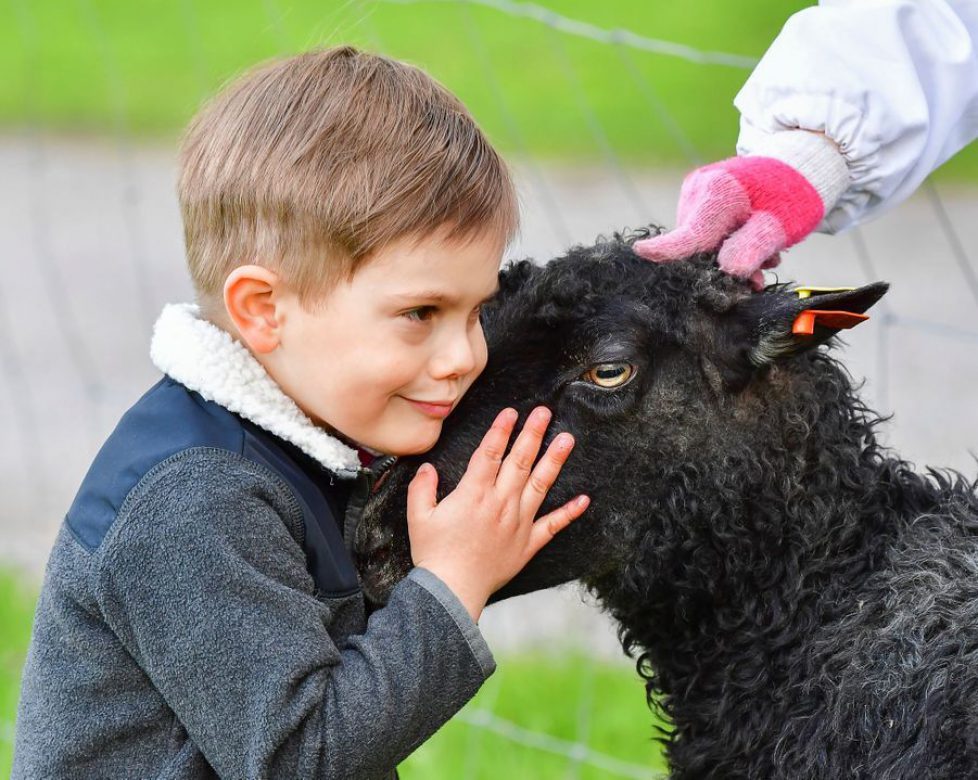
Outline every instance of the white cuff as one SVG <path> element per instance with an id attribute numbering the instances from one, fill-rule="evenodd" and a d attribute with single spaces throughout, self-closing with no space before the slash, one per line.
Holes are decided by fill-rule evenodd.
<path id="1" fill-rule="evenodd" d="M 826 215 L 831 211 L 841 196 L 850 187 L 850 174 L 846 160 L 836 144 L 822 133 L 798 129 L 793 129 L 762 135 L 748 151 L 748 155 L 764 156 L 780 160 L 798 170 L 815 188 L 822 200 Z"/>

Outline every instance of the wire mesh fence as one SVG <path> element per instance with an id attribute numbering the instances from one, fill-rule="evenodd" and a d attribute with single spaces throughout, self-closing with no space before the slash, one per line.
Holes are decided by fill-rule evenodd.
<path id="1" fill-rule="evenodd" d="M 1 452 L 0 558 L 38 576 L 61 518 L 92 457 L 121 414 L 157 378 L 147 354 L 152 323 L 164 303 L 192 296 L 182 265 L 181 233 L 174 194 L 175 168 L 173 140 L 149 142 L 133 133 L 131 99 L 116 52 L 119 44 L 104 23 L 113 3 L 79 0 L 71 8 L 79 39 L 100 64 L 101 82 L 90 85 L 108 105 L 112 131 L 97 138 L 76 138 L 51 131 L 42 107 L 45 85 L 38 79 L 23 88 L 22 122 L 0 137 L 0 220 L 4 282 L 0 287 L 0 424 L 4 432 Z M 744 79 L 756 58 L 678 43 L 619 26 L 595 24 L 541 5 L 503 0 L 356 0 L 311 29 L 297 30 L 291 6 L 282 0 L 254 0 L 265 48 L 282 53 L 347 41 L 404 57 L 402 41 L 394 47 L 374 20 L 380 6 L 425 7 L 447 36 L 466 49 L 499 140 L 509 150 L 522 195 L 525 226 L 509 256 L 549 259 L 571 244 L 629 226 L 670 222 L 682 172 L 705 158 L 690 127 L 663 98 L 648 58 L 739 72 Z M 896 414 L 886 435 L 909 459 L 974 472 L 971 450 L 978 428 L 971 388 L 978 386 L 978 257 L 978 188 L 929 184 L 909 202 L 877 221 L 841 237 L 814 237 L 787 255 L 779 275 L 812 284 L 855 284 L 884 278 L 894 285 L 871 325 L 852 333 L 846 359 L 877 410 Z M 489 695 L 458 716 L 476 738 L 488 733 L 522 749 L 561 756 L 564 776 L 653 777 L 652 769 L 596 749 L 588 740 L 597 701 L 594 664 L 618 655 L 612 625 L 566 590 L 520 599 L 488 611 L 483 624 L 490 641 L 510 650 L 528 646 L 583 650 L 572 737 L 556 736 L 498 714 Z M 512 70 L 503 67 L 483 27 L 487 12 L 522 30 L 532 28 L 537 50 L 569 97 L 565 107 L 592 153 L 586 159 L 555 161 L 538 152 L 533 118 L 513 105 Z M 604 48 L 614 65 L 605 72 L 604 89 L 615 93 L 628 83 L 636 122 L 655 129 L 679 151 L 672 166 L 651 169 L 620 150 L 593 86 L 568 39 Z M 180 0 L 175 9 L 199 99 L 219 86 L 221 76 L 195 0 Z M 45 23 L 27 0 L 9 6 L 27 80 L 40 71 Z M 0 723 L 0 741 L 10 742 L 10 722 Z M 465 766 L 465 776 L 478 777 L 480 766 Z M 544 617 L 556 610 L 566 617 L 557 623 Z M 425 51 L 409 58 L 425 67 Z M 643 696 L 636 677 L 634 697 Z"/>

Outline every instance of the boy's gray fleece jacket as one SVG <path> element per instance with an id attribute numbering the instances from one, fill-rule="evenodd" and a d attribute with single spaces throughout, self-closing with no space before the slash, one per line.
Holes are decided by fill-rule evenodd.
<path id="1" fill-rule="evenodd" d="M 360 466 L 357 452 L 315 426 L 241 345 L 187 304 L 167 306 L 157 323 L 150 355 L 166 376 L 125 414 L 91 466 L 65 519 L 48 564 L 24 674 L 16 730 L 14 780 L 194 778 L 375 778 L 392 776 L 395 766 L 467 702 L 494 669 L 493 658 L 478 628 L 454 594 L 433 573 L 417 568 L 395 588 L 387 606 L 367 615 L 343 532 L 342 507 L 349 505 L 347 530 L 353 526 L 372 479 Z"/>

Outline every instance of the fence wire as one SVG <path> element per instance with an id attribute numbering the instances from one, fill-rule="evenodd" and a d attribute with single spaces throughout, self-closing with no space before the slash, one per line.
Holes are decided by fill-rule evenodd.
<path id="1" fill-rule="evenodd" d="M 676 57 L 695 64 L 710 65 L 721 65 L 745 69 L 753 68 L 758 62 L 755 58 L 722 52 L 705 51 L 689 46 L 665 40 L 648 37 L 623 28 L 607 29 L 562 15 L 546 7 L 530 2 L 513 2 L 509 0 L 376 0 L 391 4 L 414 5 L 421 3 L 467 4 L 484 6 L 514 17 L 531 19 L 555 31 L 608 44 L 619 44 L 652 53 Z"/>
<path id="2" fill-rule="evenodd" d="M 648 767 L 624 761 L 589 748 L 585 743 L 560 739 L 551 735 L 527 729 L 511 721 L 497 716 L 490 709 L 481 708 L 462 712 L 455 718 L 476 728 L 487 730 L 516 744 L 566 758 L 576 767 L 587 765 L 600 769 L 610 776 L 651 780 L 667 777 L 665 774 L 650 771 Z M 573 767 L 570 771 L 571 776 L 578 776 Z"/>

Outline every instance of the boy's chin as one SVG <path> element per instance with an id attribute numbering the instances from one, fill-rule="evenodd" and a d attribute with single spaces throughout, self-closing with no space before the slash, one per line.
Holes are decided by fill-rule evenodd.
<path id="1" fill-rule="evenodd" d="M 427 430 L 418 430 L 414 435 L 390 441 L 384 446 L 378 446 L 374 448 L 388 454 L 402 457 L 421 454 L 430 450 L 436 444 L 442 429 L 442 422 L 433 420 L 430 426 L 426 426 Z"/>

